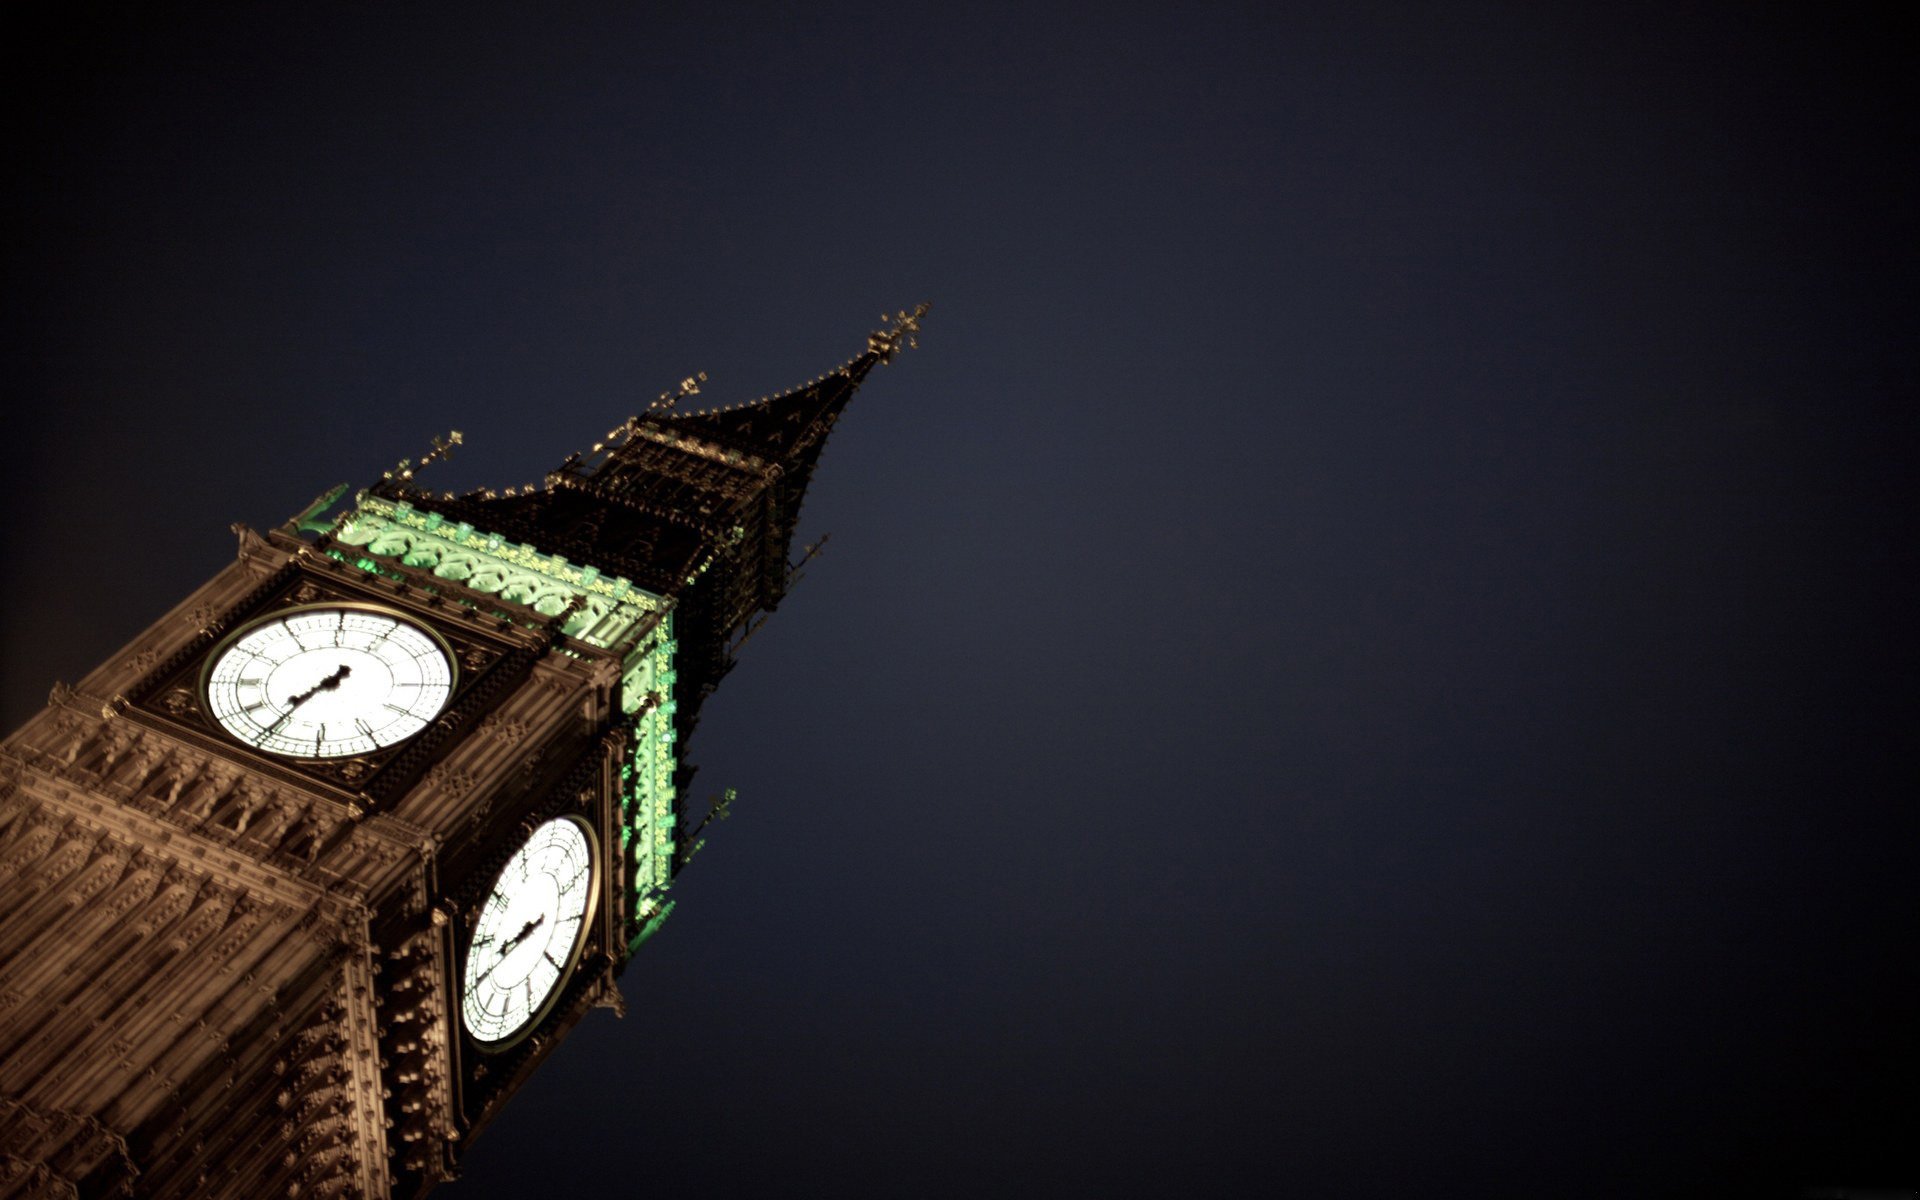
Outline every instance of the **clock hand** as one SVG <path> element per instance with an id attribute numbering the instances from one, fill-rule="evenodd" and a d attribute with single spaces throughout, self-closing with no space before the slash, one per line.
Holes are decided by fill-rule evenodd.
<path id="1" fill-rule="evenodd" d="M 544 923 L 546 914 L 542 913 L 538 918 L 530 921 L 517 933 L 503 943 L 499 954 L 491 965 L 475 981 L 476 985 L 484 981 L 525 939 Z"/>
<path id="2" fill-rule="evenodd" d="M 322 691 L 335 690 L 351 673 L 350 665 L 343 663 L 334 672 L 305 692 L 288 700 L 289 714 L 296 708 Z"/>
<path id="3" fill-rule="evenodd" d="M 306 702 L 322 691 L 337 689 L 341 682 L 351 674 L 351 665 L 343 663 L 330 675 L 303 693 L 289 698 L 287 710 L 264 731 L 263 737 L 274 733 L 293 716 L 298 707 Z"/>

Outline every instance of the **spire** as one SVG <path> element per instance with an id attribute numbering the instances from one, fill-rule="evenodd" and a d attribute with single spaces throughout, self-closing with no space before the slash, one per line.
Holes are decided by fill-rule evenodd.
<path id="1" fill-rule="evenodd" d="M 854 359 L 796 388 L 752 402 L 697 411 L 681 411 L 707 377 L 699 373 L 546 476 L 544 487 L 509 488 L 504 495 L 485 489 L 461 497 L 416 487 L 409 463 L 374 487 L 380 494 L 598 569 L 678 601 L 682 641 L 705 646 L 715 682 L 742 634 L 778 604 L 793 576 L 787 559 L 807 486 L 828 434 L 870 370 L 915 344 L 928 304 L 897 312 Z M 451 447 L 438 444 L 421 466 Z"/>
<path id="2" fill-rule="evenodd" d="M 679 411 L 676 401 L 695 393 L 706 374 L 682 383 L 679 396 L 668 397 L 628 424 L 630 428 L 649 423 L 681 435 L 694 437 L 766 462 L 779 462 L 792 467 L 802 457 L 811 468 L 810 450 L 815 451 L 873 365 L 890 362 L 902 349 L 916 347 L 918 330 L 930 306 L 923 302 L 911 311 L 901 310 L 891 318 L 881 315 L 890 324 L 868 336 L 867 351 L 830 372 L 792 390 L 744 404 L 691 412 Z"/>

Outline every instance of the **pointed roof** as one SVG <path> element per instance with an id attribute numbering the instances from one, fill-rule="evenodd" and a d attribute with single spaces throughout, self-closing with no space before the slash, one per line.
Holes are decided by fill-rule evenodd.
<path id="1" fill-rule="evenodd" d="M 405 462 L 375 489 L 421 508 L 526 542 L 664 593 L 676 590 L 719 552 L 735 558 L 756 583 L 739 599 L 768 608 L 784 593 L 785 561 L 807 483 L 829 432 L 870 370 L 913 345 L 929 305 L 887 317 L 888 327 L 870 334 L 865 352 L 799 387 L 751 402 L 699 411 L 676 411 L 675 404 L 698 391 L 704 373 L 608 433 L 608 440 L 570 458 L 546 477 L 544 489 L 481 490 L 458 497 L 427 492 L 412 484 L 414 469 Z"/>
<path id="2" fill-rule="evenodd" d="M 640 418 L 680 434 L 705 440 L 767 461 L 780 461 L 800 447 L 803 438 L 820 423 L 834 421 L 875 361 L 872 354 L 866 354 L 798 388 L 746 404 L 687 413 L 670 410 Z"/>
<path id="3" fill-rule="evenodd" d="M 748 403 L 702 411 L 676 412 L 675 404 L 698 391 L 704 374 L 685 381 L 677 392 L 616 427 L 589 451 L 571 455 L 538 486 L 477 491 L 461 496 L 426 491 L 413 482 L 417 466 L 404 461 L 371 489 L 378 495 L 547 553 L 674 600 L 680 721 L 693 722 L 701 699 L 730 667 L 739 644 L 782 599 L 794 577 L 791 546 L 808 482 L 831 428 L 871 369 L 913 344 L 928 305 L 897 313 L 886 328 L 869 336 L 865 352 L 802 386 Z M 458 435 L 421 460 L 420 467 L 447 453 Z"/>
<path id="4" fill-rule="evenodd" d="M 837 368 L 792 390 L 746 403 L 697 411 L 677 411 L 676 402 L 698 392 L 704 373 L 682 384 L 679 394 L 665 396 L 647 412 L 629 420 L 624 428 L 629 443 L 635 433 L 649 429 L 705 444 L 755 464 L 778 463 L 789 470 L 802 465 L 809 470 L 824 437 L 874 365 L 890 361 L 902 349 L 917 345 L 917 333 L 929 306 L 923 303 L 911 311 L 896 312 L 887 328 L 869 335 L 867 351 Z M 621 470 L 624 446 L 612 450 L 609 463 L 595 471 Z"/>

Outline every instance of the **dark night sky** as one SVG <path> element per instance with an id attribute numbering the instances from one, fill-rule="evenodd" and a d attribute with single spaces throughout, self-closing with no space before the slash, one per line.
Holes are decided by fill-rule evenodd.
<path id="1" fill-rule="evenodd" d="M 624 976 L 629 1019 L 594 1013 L 472 1151 L 454 1200 L 539 1194 L 937 1196 L 1795 1195 L 1809 1183 L 1919 1187 L 1914 744 L 1914 462 L 1912 29 L 1755 6 L 1337 5 L 1279 15 L 1221 5 L 1151 12 L 975 7 L 576 9 L 480 19 L 474 6 L 270 6 L 219 18 L 7 20 L 8 74 L 36 91 L 12 109 L 3 656 L 8 729 L 158 616 L 232 554 L 228 523 L 275 524 L 335 481 L 367 482 L 450 427 L 467 434 L 440 487 L 526 482 L 698 369 L 719 403 L 795 385 L 856 353 L 881 310 L 932 300 L 923 346 L 869 380 L 816 475 L 805 527 L 834 541 L 711 703 L 693 745 L 698 795 L 737 786 L 737 811 L 681 880 L 678 912 Z"/>

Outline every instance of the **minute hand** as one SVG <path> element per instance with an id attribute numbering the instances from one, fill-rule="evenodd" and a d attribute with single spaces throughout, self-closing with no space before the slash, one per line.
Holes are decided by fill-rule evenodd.
<path id="1" fill-rule="evenodd" d="M 528 922 L 519 932 L 503 943 L 499 954 L 494 961 L 476 980 L 476 984 L 483 982 L 522 942 L 544 923 L 546 914 L 542 913 L 537 919 Z"/>

